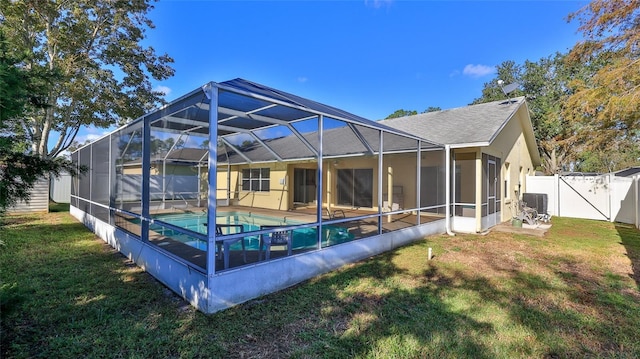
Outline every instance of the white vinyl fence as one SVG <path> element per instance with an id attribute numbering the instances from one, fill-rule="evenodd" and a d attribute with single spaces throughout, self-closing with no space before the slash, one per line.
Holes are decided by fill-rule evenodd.
<path id="1" fill-rule="evenodd" d="M 548 212 L 553 216 L 592 219 L 633 224 L 640 229 L 640 176 L 630 177 L 621 177 L 610 174 L 596 176 L 526 176 L 526 187 L 528 193 L 546 193 L 548 197 Z"/>
<path id="2" fill-rule="evenodd" d="M 68 173 L 63 173 L 58 177 L 53 176 L 50 180 L 49 191 L 49 196 L 51 200 L 57 203 L 70 203 L 71 188 L 72 180 L 72 176 Z"/>

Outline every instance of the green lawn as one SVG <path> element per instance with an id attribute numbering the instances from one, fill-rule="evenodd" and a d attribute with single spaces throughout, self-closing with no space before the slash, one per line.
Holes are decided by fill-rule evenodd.
<path id="1" fill-rule="evenodd" d="M 0 232 L 1 293 L 1 358 L 190 358 L 194 357 L 247 358 L 489 358 L 640 357 L 640 232 L 630 226 L 594 221 L 554 218 L 552 230 L 543 238 L 505 233 L 483 235 L 433 236 L 419 242 L 324 275 L 297 286 L 210 316 L 196 311 L 76 222 L 66 211 L 6 218 Z M 428 248 L 433 247 L 434 259 L 427 261 Z"/>

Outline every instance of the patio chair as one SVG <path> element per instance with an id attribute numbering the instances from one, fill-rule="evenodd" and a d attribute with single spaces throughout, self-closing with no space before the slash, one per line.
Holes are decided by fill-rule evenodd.
<path id="1" fill-rule="evenodd" d="M 518 203 L 518 209 L 517 218 L 521 220 L 523 224 L 525 222 L 530 225 L 537 225 L 539 220 L 538 213 L 536 209 L 531 207 L 528 207 L 526 202 L 519 200 Z"/>
<path id="2" fill-rule="evenodd" d="M 235 233 L 240 233 L 244 232 L 244 227 L 240 224 L 216 224 L 216 234 L 218 238 L 216 242 L 217 247 L 218 251 L 218 255 L 222 254 L 224 261 L 224 268 L 228 270 L 229 264 L 230 250 L 230 246 L 235 243 L 239 241 L 241 242 L 244 263 L 247 263 L 246 256 L 246 251 L 245 246 L 244 237 L 235 238 L 231 239 L 225 239 L 220 236 L 224 235 L 222 228 L 227 228 L 228 230 L 235 229 Z"/>
<path id="3" fill-rule="evenodd" d="M 323 220 L 332 220 L 338 218 L 346 218 L 345 212 L 341 209 L 337 209 L 333 211 L 333 213 L 332 214 L 328 208 L 323 208 Z"/>
<path id="4" fill-rule="evenodd" d="M 537 219 L 542 222 L 547 223 L 550 221 L 551 215 L 547 212 L 548 204 L 548 195 L 545 193 L 522 193 L 522 199 L 526 206 L 536 209 L 537 213 Z"/>
<path id="5" fill-rule="evenodd" d="M 277 231 L 260 235 L 259 252 L 259 260 L 262 260 L 262 252 L 264 247 L 265 253 L 265 259 L 268 260 L 270 259 L 270 252 L 272 246 L 285 246 L 287 250 L 287 254 L 289 257 L 292 253 L 292 230 L 281 230 Z M 281 226 L 273 226 L 264 225 L 259 228 L 261 229 L 278 228 Z"/>

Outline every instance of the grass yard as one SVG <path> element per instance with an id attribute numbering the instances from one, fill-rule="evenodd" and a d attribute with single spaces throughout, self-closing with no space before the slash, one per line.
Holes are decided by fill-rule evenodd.
<path id="1" fill-rule="evenodd" d="M 347 267 L 285 290 L 212 315 L 201 314 L 105 244 L 65 212 L 5 218 L 0 234 L 1 292 L 1 358 L 289 358 L 573 358 L 595 357 L 640 358 L 640 231 L 630 226 L 595 221 L 555 218 L 550 232 L 544 238 L 499 232 L 483 235 L 433 236 L 419 242 Z M 434 259 L 427 261 L 428 247 L 433 247 Z"/>

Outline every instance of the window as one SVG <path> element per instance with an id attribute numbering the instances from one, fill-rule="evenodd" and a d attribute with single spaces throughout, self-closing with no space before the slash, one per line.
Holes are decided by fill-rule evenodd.
<path id="1" fill-rule="evenodd" d="M 511 188 L 510 180 L 511 176 L 510 171 L 510 163 L 506 162 L 505 163 L 505 167 L 504 174 L 505 172 L 504 187 L 504 198 L 509 199 L 511 198 L 511 191 L 510 186 Z"/>
<path id="2" fill-rule="evenodd" d="M 242 169 L 242 191 L 253 191 L 266 192 L 270 191 L 270 168 L 255 168 L 251 169 Z"/>

